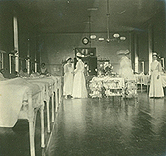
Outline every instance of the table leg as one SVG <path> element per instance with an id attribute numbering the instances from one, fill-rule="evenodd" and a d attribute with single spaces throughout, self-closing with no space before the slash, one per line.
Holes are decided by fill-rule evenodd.
<path id="1" fill-rule="evenodd" d="M 31 156 L 35 156 L 35 150 L 34 135 L 35 135 L 34 124 L 33 119 L 34 121 L 34 110 L 32 106 L 32 94 L 29 93 L 28 96 L 28 114 L 29 126 L 29 130 L 30 144 L 30 150 Z"/>
<path id="2" fill-rule="evenodd" d="M 50 133 L 50 120 L 49 107 L 49 99 L 46 103 L 47 109 L 47 123 L 48 133 Z"/>
<path id="3" fill-rule="evenodd" d="M 55 106 L 56 104 L 55 108 L 55 112 L 57 112 L 58 106 L 59 105 L 58 100 L 58 89 L 56 89 L 55 96 L 56 103 Z"/>
<path id="4" fill-rule="evenodd" d="M 41 147 L 44 148 L 45 147 L 45 143 L 44 138 L 45 140 L 44 135 L 44 106 L 41 106 L 40 112 L 41 114 Z M 42 101 L 41 100 L 41 102 L 42 102 Z"/>
<path id="5" fill-rule="evenodd" d="M 54 122 L 54 92 L 52 92 L 52 100 L 51 98 L 52 106 L 52 122 Z"/>
<path id="6" fill-rule="evenodd" d="M 59 87 L 59 105 L 61 102 L 61 87 Z"/>
<path id="7" fill-rule="evenodd" d="M 31 156 L 35 156 L 35 150 L 34 137 L 34 128 L 33 121 L 29 121 L 29 128 L 30 142 L 30 150 Z"/>
<path id="8" fill-rule="evenodd" d="M 142 94 L 143 85 L 141 81 L 141 92 Z"/>

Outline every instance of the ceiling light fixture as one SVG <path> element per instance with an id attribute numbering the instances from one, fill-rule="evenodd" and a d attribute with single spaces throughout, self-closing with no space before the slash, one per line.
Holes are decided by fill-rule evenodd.
<path id="1" fill-rule="evenodd" d="M 91 16 L 89 16 L 89 39 L 91 36 Z M 91 46 L 91 40 L 90 42 L 90 48 Z"/>
<path id="2" fill-rule="evenodd" d="M 102 38 L 97 39 L 100 41 L 104 41 L 104 38 L 100 37 Z"/>
<path id="3" fill-rule="evenodd" d="M 126 37 L 120 37 L 120 34 L 118 33 L 114 33 L 113 36 L 115 38 L 110 38 L 110 29 L 109 25 L 110 21 L 110 7 L 109 0 L 107 0 L 107 15 L 106 13 L 107 17 L 107 39 L 106 40 L 108 44 L 110 41 L 119 41 L 117 42 L 126 40 Z"/>
<path id="4" fill-rule="evenodd" d="M 114 36 L 112 37 L 117 38 L 121 36 L 117 33 L 116 33 L 112 35 Z"/>
<path id="5" fill-rule="evenodd" d="M 90 39 L 96 39 L 96 35 L 90 35 Z"/>
<path id="6" fill-rule="evenodd" d="M 109 19 L 110 15 L 109 10 L 109 0 L 107 0 L 107 39 L 106 40 L 109 44 L 110 40 L 110 35 L 109 32 L 110 34 L 109 29 Z"/>
<path id="7" fill-rule="evenodd" d="M 126 37 L 122 37 L 124 36 L 120 37 L 120 40 L 124 40 L 122 41 L 126 40 Z"/>

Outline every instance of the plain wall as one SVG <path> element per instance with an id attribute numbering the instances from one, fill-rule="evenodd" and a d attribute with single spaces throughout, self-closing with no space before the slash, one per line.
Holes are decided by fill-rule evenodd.
<path id="1" fill-rule="evenodd" d="M 124 41 L 110 41 L 108 44 L 105 39 L 103 42 L 98 40 L 99 37 L 105 37 L 108 35 L 105 33 L 96 33 L 94 34 L 98 37 L 96 39 L 92 40 L 91 39 L 91 44 L 85 45 L 82 42 L 83 37 L 88 37 L 88 34 L 84 33 L 85 34 L 79 33 L 69 33 L 65 34 L 44 34 L 40 36 L 40 41 L 39 46 L 43 45 L 42 46 L 41 50 L 40 48 L 41 57 L 41 61 L 46 63 L 47 65 L 50 64 L 59 64 L 63 62 L 66 58 L 70 56 L 70 57 L 74 58 L 74 53 L 75 55 L 74 49 L 78 47 L 95 47 L 96 49 L 96 56 L 100 59 L 109 59 L 114 66 L 114 70 L 117 71 L 119 61 L 117 57 L 117 51 L 123 49 L 125 50 L 130 48 L 130 38 L 128 37 L 128 33 L 124 33 L 121 35 L 126 36 L 126 40 Z"/>

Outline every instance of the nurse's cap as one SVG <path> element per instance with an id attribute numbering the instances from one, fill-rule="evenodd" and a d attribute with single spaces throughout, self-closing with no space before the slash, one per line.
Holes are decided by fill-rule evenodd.
<path id="1" fill-rule="evenodd" d="M 157 56 L 157 53 L 155 51 L 153 54 L 152 52 L 152 56 Z"/>
<path id="2" fill-rule="evenodd" d="M 76 55 L 78 57 L 82 57 L 81 53 L 78 52 Z"/>
<path id="3" fill-rule="evenodd" d="M 119 50 L 121 51 L 117 51 L 117 55 L 126 55 L 130 53 L 129 50 Z"/>

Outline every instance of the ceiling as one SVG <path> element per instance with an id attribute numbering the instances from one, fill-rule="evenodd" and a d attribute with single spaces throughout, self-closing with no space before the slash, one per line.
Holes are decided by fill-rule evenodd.
<path id="1" fill-rule="evenodd" d="M 41 33 L 64 33 L 91 32 L 107 32 L 107 13 L 108 11 L 107 0 L 19 0 L 11 1 L 5 0 L 7 1 L 0 1 L 0 19 L 6 26 L 8 19 L 8 15 L 13 13 L 15 11 L 18 17 L 19 23 L 21 25 L 27 27 L 27 20 L 28 22 L 28 26 L 36 30 Z M 119 32 L 137 30 L 141 29 L 141 25 L 142 25 L 158 13 L 165 10 L 165 4 L 164 0 L 109 0 L 109 14 L 110 12 L 109 21 L 109 32 Z"/>

